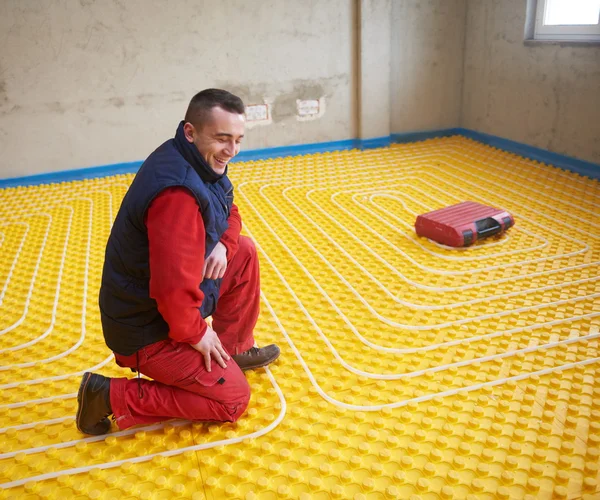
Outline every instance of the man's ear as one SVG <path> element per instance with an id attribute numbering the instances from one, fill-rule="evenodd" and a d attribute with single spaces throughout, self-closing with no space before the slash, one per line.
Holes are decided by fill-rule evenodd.
<path id="1" fill-rule="evenodd" d="M 196 132 L 195 128 L 191 123 L 187 122 L 185 122 L 183 129 L 184 130 L 184 134 L 189 143 L 193 143 L 195 139 Z"/>

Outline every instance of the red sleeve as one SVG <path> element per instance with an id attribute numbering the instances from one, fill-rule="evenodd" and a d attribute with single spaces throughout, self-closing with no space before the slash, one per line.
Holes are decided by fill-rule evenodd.
<path id="1" fill-rule="evenodd" d="M 147 212 L 145 221 L 148 232 L 149 246 L 150 296 L 157 301 L 158 310 L 169 326 L 169 336 L 176 341 L 194 344 L 198 343 L 206 331 L 207 326 L 199 311 L 204 297 L 199 287 L 202 280 L 205 246 L 205 229 L 196 199 L 185 187 L 172 187 L 164 190 L 153 200 Z"/>
<path id="2" fill-rule="evenodd" d="M 242 221 L 236 205 L 233 203 L 228 220 L 228 228 L 221 237 L 220 242 L 227 248 L 227 260 L 231 261 L 238 249 L 238 241 L 242 226 Z"/>

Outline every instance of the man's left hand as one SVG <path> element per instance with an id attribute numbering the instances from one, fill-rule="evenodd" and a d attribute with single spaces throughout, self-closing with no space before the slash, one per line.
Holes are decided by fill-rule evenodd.
<path id="1" fill-rule="evenodd" d="M 213 279 L 218 279 L 224 276 L 227 266 L 227 248 L 220 242 L 218 242 L 211 253 L 204 262 L 203 274 L 204 278 Z"/>

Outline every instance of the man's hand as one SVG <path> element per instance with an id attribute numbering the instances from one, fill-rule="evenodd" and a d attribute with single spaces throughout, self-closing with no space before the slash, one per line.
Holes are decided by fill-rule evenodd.
<path id="1" fill-rule="evenodd" d="M 223 278 L 227 267 L 227 248 L 220 242 L 217 243 L 210 255 L 207 258 L 204 263 L 203 274 L 204 278 L 213 279 Z"/>
<path id="2" fill-rule="evenodd" d="M 207 329 L 199 343 L 193 345 L 191 346 L 203 355 L 205 362 L 206 370 L 211 373 L 211 356 L 213 356 L 216 361 L 222 368 L 226 368 L 225 360 L 229 360 L 230 358 L 224 349 L 215 331 L 208 325 Z"/>

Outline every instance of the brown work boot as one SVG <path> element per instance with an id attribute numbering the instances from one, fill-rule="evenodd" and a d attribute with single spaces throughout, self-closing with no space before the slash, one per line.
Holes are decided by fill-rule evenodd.
<path id="1" fill-rule="evenodd" d="M 276 360 L 280 354 L 280 350 L 278 346 L 273 344 L 261 348 L 253 347 L 243 353 L 231 356 L 241 369 L 244 371 L 265 366 Z"/>
<path id="2" fill-rule="evenodd" d="M 110 378 L 100 375 L 87 372 L 83 375 L 77 397 L 78 403 L 78 409 L 76 417 L 76 424 L 78 429 L 82 432 L 88 434 L 97 435 L 106 434 L 110 429 L 111 425 L 109 419 L 105 418 L 113 413 L 110 403 Z"/>

